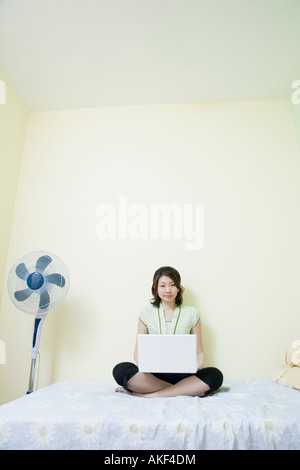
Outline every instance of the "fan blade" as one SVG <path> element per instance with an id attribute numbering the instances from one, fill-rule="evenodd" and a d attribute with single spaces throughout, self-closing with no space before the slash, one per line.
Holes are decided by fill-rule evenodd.
<path id="1" fill-rule="evenodd" d="M 16 271 L 15 269 L 17 276 L 21 279 L 26 280 L 29 274 L 29 270 L 28 272 L 27 268 L 24 263 L 20 263 L 16 268 Z"/>
<path id="2" fill-rule="evenodd" d="M 45 276 L 45 281 L 56 285 L 60 287 L 64 287 L 65 283 L 65 278 L 61 275 L 57 273 L 55 273 Z"/>
<path id="3" fill-rule="evenodd" d="M 48 307 L 50 303 L 50 297 L 47 291 L 46 290 L 41 294 L 40 298 L 39 307 L 40 309 L 44 309 L 48 308 Z"/>
<path id="4" fill-rule="evenodd" d="M 36 271 L 40 273 L 42 273 L 47 267 L 52 260 L 52 258 L 51 257 L 47 255 L 40 256 L 36 263 Z"/>
<path id="5" fill-rule="evenodd" d="M 32 290 L 28 288 L 18 291 L 15 292 L 14 295 L 17 301 L 23 301 L 27 299 L 32 293 Z"/>

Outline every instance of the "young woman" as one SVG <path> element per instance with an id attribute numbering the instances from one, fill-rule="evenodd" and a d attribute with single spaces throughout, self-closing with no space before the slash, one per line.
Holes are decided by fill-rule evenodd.
<path id="1" fill-rule="evenodd" d="M 137 341 L 135 346 L 134 357 L 137 365 L 129 362 L 119 363 L 113 370 L 113 375 L 117 383 L 122 386 L 116 389 L 117 392 L 129 393 L 135 396 L 146 397 L 172 397 L 181 395 L 194 396 L 204 396 L 213 392 L 222 385 L 223 375 L 217 368 L 211 367 L 204 368 L 205 357 L 202 345 L 200 316 L 196 308 L 183 305 L 183 289 L 180 275 L 176 269 L 165 265 L 156 271 L 153 278 L 152 293 L 154 297 L 150 306 L 145 307 L 141 310 L 138 322 L 138 334 L 197 334 L 197 359 L 198 369 L 195 374 L 185 373 L 147 373 L 139 372 L 138 365 Z"/>

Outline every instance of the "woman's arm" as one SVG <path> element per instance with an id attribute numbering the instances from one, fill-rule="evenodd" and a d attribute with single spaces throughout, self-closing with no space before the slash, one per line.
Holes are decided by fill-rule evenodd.
<path id="1" fill-rule="evenodd" d="M 142 323 L 140 319 L 139 318 L 138 323 L 137 335 L 140 334 L 148 334 L 148 328 Z M 136 342 L 134 352 L 134 359 L 136 363 L 137 367 L 138 365 L 138 335 L 136 338 Z"/>
<path id="2" fill-rule="evenodd" d="M 197 338 L 197 370 L 199 370 L 203 368 L 205 363 L 205 356 L 202 344 L 201 327 L 201 323 L 200 318 L 191 331 L 191 334 L 196 334 Z"/>

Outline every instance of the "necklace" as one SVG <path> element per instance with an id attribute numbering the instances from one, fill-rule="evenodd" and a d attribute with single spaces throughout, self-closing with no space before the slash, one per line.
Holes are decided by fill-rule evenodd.
<path id="1" fill-rule="evenodd" d="M 177 318 L 174 330 L 172 334 L 175 334 L 177 327 L 181 312 L 181 304 L 179 308 L 179 313 Z M 160 307 L 158 307 L 158 314 L 159 322 L 160 334 L 162 334 L 161 320 L 160 315 Z M 165 319 L 165 323 L 166 325 L 166 321 Z"/>

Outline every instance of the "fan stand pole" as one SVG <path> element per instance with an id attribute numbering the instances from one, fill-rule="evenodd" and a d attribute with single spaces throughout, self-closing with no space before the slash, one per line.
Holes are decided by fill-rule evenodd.
<path id="1" fill-rule="evenodd" d="M 35 319 L 32 346 L 32 355 L 30 373 L 29 380 L 29 384 L 27 394 L 29 394 L 33 392 L 34 383 L 35 371 L 36 358 L 38 353 L 41 331 L 44 320 L 46 316 L 46 314 L 42 315 L 37 315 Z"/>
<path id="2" fill-rule="evenodd" d="M 29 384 L 27 394 L 29 394 L 33 392 L 34 380 L 35 372 L 35 368 L 36 358 L 32 358 L 31 362 L 30 375 L 29 380 Z"/>

